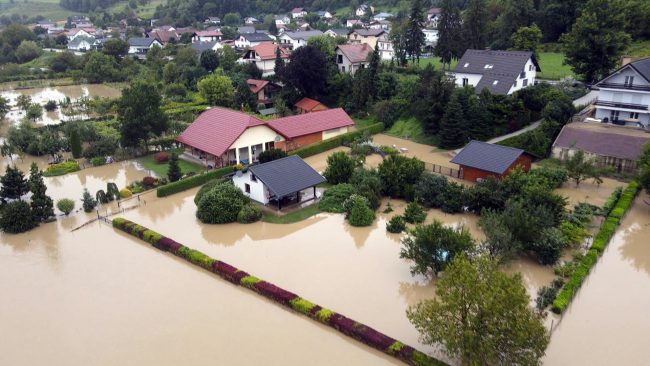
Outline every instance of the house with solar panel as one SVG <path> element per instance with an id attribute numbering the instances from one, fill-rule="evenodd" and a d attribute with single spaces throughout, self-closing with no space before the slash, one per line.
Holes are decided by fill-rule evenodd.
<path id="1" fill-rule="evenodd" d="M 465 180 L 476 182 L 492 177 L 499 179 L 507 176 L 510 171 L 515 168 L 520 167 L 526 172 L 530 170 L 533 156 L 521 149 L 493 144 L 481 141 L 473 140 L 460 151 L 451 161 L 451 162 L 459 165 L 459 177 Z"/>
<path id="2" fill-rule="evenodd" d="M 532 52 L 522 51 L 512 51 L 480 50 L 468 49 L 459 61 L 455 69 L 451 74 L 455 79 L 457 87 L 473 86 L 477 94 L 485 89 L 489 90 L 492 94 L 509 95 L 524 88 L 535 84 L 537 72 L 542 72 L 540 67 Z"/>

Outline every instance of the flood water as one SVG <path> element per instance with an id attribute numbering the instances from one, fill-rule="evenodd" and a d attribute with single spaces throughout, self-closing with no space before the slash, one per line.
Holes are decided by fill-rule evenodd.
<path id="1" fill-rule="evenodd" d="M 552 335 L 551 342 L 546 352 L 545 365 L 648 365 L 648 333 L 650 323 L 650 206 L 643 201 L 650 202 L 650 197 L 644 193 L 637 198 L 597 265 L 593 269 Z"/>
<path id="2" fill-rule="evenodd" d="M 47 101 L 52 100 L 59 102 L 63 101 L 68 97 L 73 102 L 83 97 L 91 98 L 96 97 L 118 98 L 121 94 L 121 90 L 102 84 L 84 84 L 79 85 L 60 86 L 41 88 L 20 89 L 4 91 L 0 92 L 0 96 L 9 99 L 12 110 L 7 114 L 6 119 L 15 124 L 21 121 L 25 116 L 25 112 L 16 108 L 16 100 L 19 95 L 27 95 L 31 97 L 33 103 L 44 105 Z M 42 119 L 37 122 L 46 125 L 59 123 L 67 118 L 62 112 L 59 107 L 55 111 L 49 112 L 43 111 Z"/>

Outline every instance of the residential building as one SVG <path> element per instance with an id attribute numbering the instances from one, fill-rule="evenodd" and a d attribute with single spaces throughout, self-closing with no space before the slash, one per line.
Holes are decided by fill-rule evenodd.
<path id="1" fill-rule="evenodd" d="M 442 13 L 442 9 L 440 8 L 430 8 L 427 13 L 427 25 L 433 28 L 436 29 L 438 28 L 438 24 Z"/>
<path id="2" fill-rule="evenodd" d="M 247 50 L 238 62 L 243 63 L 254 63 L 262 72 L 262 76 L 265 77 L 275 74 L 274 70 L 275 66 L 276 52 L 279 46 L 272 43 L 264 42 Z M 285 63 L 288 61 L 289 55 L 289 51 L 281 47 L 280 46 L 281 57 Z"/>
<path id="3" fill-rule="evenodd" d="M 391 22 L 387 20 L 380 20 L 378 21 L 373 21 L 369 23 L 368 28 L 371 29 L 389 30 L 391 25 Z"/>
<path id="4" fill-rule="evenodd" d="M 163 26 L 158 29 L 152 31 L 148 33 L 148 37 L 155 39 L 163 46 L 167 45 L 172 40 L 176 41 L 180 41 L 180 34 L 176 30 L 176 29 L 170 26 Z"/>
<path id="5" fill-rule="evenodd" d="M 61 27 L 51 27 L 47 29 L 47 34 L 50 35 L 55 35 L 55 36 L 60 34 L 65 33 L 65 28 Z"/>
<path id="6" fill-rule="evenodd" d="M 213 16 L 215 17 L 208 17 L 204 22 L 204 24 L 216 25 L 220 25 L 221 24 L 221 20 L 219 17 Z"/>
<path id="7" fill-rule="evenodd" d="M 36 26 L 44 29 L 48 30 L 53 27 L 56 27 L 56 23 L 51 21 L 52 20 L 41 20 L 36 23 Z"/>
<path id="8" fill-rule="evenodd" d="M 254 26 L 239 26 L 241 27 L 237 27 L 237 33 L 241 35 L 244 34 L 256 33 L 256 30 Z"/>
<path id="9" fill-rule="evenodd" d="M 337 66 L 340 72 L 345 72 L 353 74 L 358 70 L 364 68 L 369 64 L 368 60 L 368 56 L 372 49 L 369 45 L 364 43 L 362 44 L 346 44 L 337 46 L 336 51 L 336 60 Z"/>
<path id="10" fill-rule="evenodd" d="M 342 29 L 330 29 L 324 32 L 324 34 L 334 38 L 338 37 L 340 37 L 338 36 L 347 38 L 349 31 L 349 30 L 344 28 Z"/>
<path id="11" fill-rule="evenodd" d="M 392 42 L 389 37 L 389 33 L 384 33 L 377 39 L 377 46 L 376 51 L 379 52 L 380 58 L 383 60 L 389 60 L 393 59 L 394 55 L 394 51 Z"/>
<path id="12" fill-rule="evenodd" d="M 611 167 L 618 173 L 637 174 L 638 161 L 643 152 L 643 146 L 650 142 L 650 134 L 646 129 L 619 126 L 608 124 L 580 122 L 566 124 L 552 145 L 552 154 L 554 158 L 565 160 L 580 150 L 584 152 L 587 158 L 594 159 L 597 166 L 604 167 Z"/>
<path id="13" fill-rule="evenodd" d="M 235 46 L 239 48 L 248 48 L 257 46 L 264 43 L 273 43 L 273 39 L 265 33 L 246 33 L 240 35 L 235 41 Z"/>
<path id="14" fill-rule="evenodd" d="M 134 55 L 140 58 L 145 58 L 148 50 L 156 46 L 162 48 L 162 44 L 158 40 L 154 38 L 133 37 L 128 39 L 129 49 L 128 53 L 131 55 Z"/>
<path id="15" fill-rule="evenodd" d="M 244 23 L 248 25 L 252 25 L 260 23 L 261 22 L 257 19 L 253 17 L 247 17 L 244 19 Z"/>
<path id="16" fill-rule="evenodd" d="M 346 27 L 349 28 L 359 27 L 363 27 L 366 25 L 362 20 L 354 19 L 347 19 L 346 23 Z"/>
<path id="17" fill-rule="evenodd" d="M 296 114 L 301 114 L 315 112 L 330 109 L 318 101 L 310 98 L 304 97 L 295 103 Z"/>
<path id="18" fill-rule="evenodd" d="M 422 30 L 425 36 L 425 43 L 428 45 L 434 45 L 437 43 L 438 39 L 438 31 L 437 29 L 433 29 L 427 28 L 429 29 L 424 29 Z"/>
<path id="19" fill-rule="evenodd" d="M 297 204 L 307 201 L 303 198 L 315 199 L 317 194 L 316 186 L 327 180 L 299 157 L 293 155 L 261 164 L 250 166 L 232 175 L 233 184 L 251 199 L 264 205 L 275 205 L 279 211 L 284 205 Z"/>
<path id="20" fill-rule="evenodd" d="M 191 48 L 199 55 L 205 51 L 208 50 L 218 51 L 219 49 L 223 48 L 223 44 L 220 42 L 218 42 L 214 41 L 216 42 L 202 42 L 192 43 Z"/>
<path id="21" fill-rule="evenodd" d="M 219 31 L 214 30 L 210 31 L 198 31 L 193 33 L 192 42 L 192 43 L 203 42 L 210 42 L 221 41 L 223 34 Z"/>
<path id="22" fill-rule="evenodd" d="M 307 13 L 304 8 L 297 7 L 293 9 L 292 8 L 291 15 L 293 19 L 302 18 L 306 15 L 307 15 Z"/>
<path id="23" fill-rule="evenodd" d="M 359 6 L 358 6 L 355 11 L 355 15 L 358 17 L 362 17 L 368 14 L 372 14 L 375 10 L 373 6 L 367 4 L 363 4 Z"/>
<path id="24" fill-rule="evenodd" d="M 277 26 L 285 26 L 290 24 L 291 22 L 291 18 L 287 15 L 275 15 L 274 18 L 276 25 Z"/>
<path id="25" fill-rule="evenodd" d="M 95 34 L 95 30 L 94 29 L 86 28 L 87 29 L 81 28 L 72 28 L 66 32 L 67 37 L 69 42 L 80 36 L 85 37 L 90 37 L 94 35 Z"/>
<path id="26" fill-rule="evenodd" d="M 472 140 L 450 161 L 459 165 L 459 178 L 470 181 L 475 182 L 483 180 L 489 177 L 500 178 L 507 176 L 510 171 L 518 166 L 526 172 L 530 170 L 532 162 L 532 156 L 523 150 L 515 148 L 493 144 L 476 140 Z"/>
<path id="27" fill-rule="evenodd" d="M 70 50 L 80 52 L 85 52 L 94 49 L 96 44 L 96 39 L 91 36 L 77 36 L 72 40 L 68 42 L 67 47 Z"/>
<path id="28" fill-rule="evenodd" d="M 323 32 L 319 30 L 311 30 L 309 31 L 303 31 L 289 32 L 289 31 L 282 33 L 279 37 L 279 42 L 284 45 L 290 45 L 293 50 L 308 44 L 308 39 L 312 37 L 319 36 L 323 35 Z"/>
<path id="29" fill-rule="evenodd" d="M 248 79 L 247 83 L 251 91 L 256 97 L 258 105 L 263 104 L 267 108 L 271 107 L 273 103 L 272 99 L 281 88 L 280 86 L 267 80 Z"/>
<path id="30" fill-rule="evenodd" d="M 602 121 L 622 125 L 639 126 L 647 129 L 650 125 L 650 58 L 646 58 L 626 64 L 601 81 L 596 84 L 600 91 L 595 106 L 596 110 L 595 117 Z"/>
<path id="31" fill-rule="evenodd" d="M 329 20 L 333 18 L 333 14 L 328 11 L 317 11 L 316 14 L 322 19 Z"/>
<path id="32" fill-rule="evenodd" d="M 348 37 L 349 42 L 353 44 L 360 44 L 364 43 L 369 45 L 373 49 L 375 49 L 377 44 L 378 39 L 385 31 L 381 29 L 358 29 L 351 31 Z"/>
<path id="33" fill-rule="evenodd" d="M 468 49 L 458 63 L 455 69 L 451 74 L 455 79 L 457 87 L 471 86 L 475 88 L 476 93 L 479 93 L 486 88 L 493 94 L 509 95 L 528 86 L 534 85 L 537 72 L 541 70 L 532 52 L 518 51 L 478 50 Z"/>
<path id="34" fill-rule="evenodd" d="M 388 19 L 393 17 L 393 14 L 385 12 L 380 12 L 372 17 L 373 20 L 376 21 L 384 21 Z"/>
<path id="35" fill-rule="evenodd" d="M 245 164 L 256 162 L 260 153 L 273 148 L 289 151 L 331 138 L 347 132 L 354 123 L 350 117 L 340 108 L 264 121 L 242 112 L 219 107 L 215 107 L 202 113 L 178 136 L 177 141 L 184 145 L 186 153 L 196 158 L 203 160 L 206 166 L 219 167 L 233 165 L 238 163 Z"/>

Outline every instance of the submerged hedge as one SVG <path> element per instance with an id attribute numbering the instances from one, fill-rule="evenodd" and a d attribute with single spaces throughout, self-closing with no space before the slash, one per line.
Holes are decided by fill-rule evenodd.
<path id="1" fill-rule="evenodd" d="M 224 168 L 216 169 L 174 182 L 168 184 L 160 187 L 157 190 L 157 197 L 164 197 L 196 187 L 200 186 L 214 179 L 220 178 L 229 173 L 233 172 L 233 167 L 226 167 Z"/>
<path id="2" fill-rule="evenodd" d="M 564 312 L 588 275 L 591 269 L 596 263 L 613 236 L 622 218 L 632 204 L 635 197 L 639 190 L 639 183 L 633 180 L 622 193 L 615 191 L 611 197 L 617 197 L 615 204 L 610 204 L 612 200 L 608 201 L 607 205 L 611 206 L 609 214 L 601 228 L 596 236 L 590 249 L 582 259 L 567 282 L 562 288 L 552 305 L 552 311 L 558 314 Z"/>
<path id="3" fill-rule="evenodd" d="M 366 344 L 371 347 L 395 357 L 411 365 L 426 366 L 442 366 L 446 364 L 392 338 L 376 330 L 342 315 L 313 303 L 295 294 L 249 274 L 226 263 L 212 258 L 199 251 L 187 247 L 173 240 L 128 220 L 121 218 L 115 218 L 112 222 L 114 227 L 147 242 L 160 250 L 169 252 L 191 263 L 210 271 L 231 282 L 252 290 L 265 297 L 293 310 L 331 327 L 342 333 Z"/>
<path id="4" fill-rule="evenodd" d="M 384 123 L 377 123 L 372 125 L 322 141 L 290 152 L 289 155 L 296 155 L 302 158 L 304 158 L 324 152 L 340 146 L 346 143 L 350 143 L 365 133 L 374 134 L 382 132 L 384 129 Z"/>

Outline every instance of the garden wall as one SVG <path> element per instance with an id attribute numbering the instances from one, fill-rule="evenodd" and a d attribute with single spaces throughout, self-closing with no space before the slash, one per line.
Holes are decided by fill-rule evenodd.
<path id="1" fill-rule="evenodd" d="M 434 366 L 442 366 L 446 364 L 392 338 L 376 330 L 328 309 L 313 303 L 297 295 L 251 275 L 228 264 L 214 259 L 197 250 L 191 249 L 173 240 L 128 220 L 116 217 L 112 222 L 114 227 L 143 240 L 163 251 L 169 252 L 191 263 L 214 273 L 234 284 L 243 286 L 283 306 L 303 314 L 342 333 L 411 365 Z"/>

